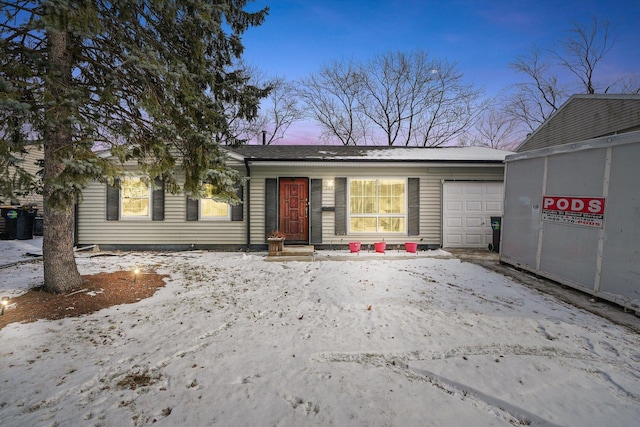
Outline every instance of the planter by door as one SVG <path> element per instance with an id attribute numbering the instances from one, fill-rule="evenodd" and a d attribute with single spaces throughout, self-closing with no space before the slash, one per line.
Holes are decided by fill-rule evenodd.
<path id="1" fill-rule="evenodd" d="M 269 249 L 269 255 L 271 256 L 276 255 L 280 255 L 283 251 L 283 249 L 285 238 L 268 238 L 267 241 L 269 246 L 268 251 Z"/>
<path id="2" fill-rule="evenodd" d="M 377 242 L 375 243 L 374 244 L 375 252 L 380 253 L 384 253 L 386 248 L 386 242 Z"/>
<path id="3" fill-rule="evenodd" d="M 356 253 L 360 251 L 361 247 L 361 242 L 350 242 L 349 245 L 351 254 L 352 253 Z"/>
<path id="4" fill-rule="evenodd" d="M 414 242 L 406 242 L 405 244 L 406 252 L 412 253 L 416 253 L 417 251 L 417 246 L 418 244 Z"/>

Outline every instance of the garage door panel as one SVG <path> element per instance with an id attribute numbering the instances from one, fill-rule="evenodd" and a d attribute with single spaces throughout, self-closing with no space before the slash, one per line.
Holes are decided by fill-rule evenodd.
<path id="1" fill-rule="evenodd" d="M 447 240 L 445 246 L 454 247 L 459 247 L 462 243 L 462 235 L 458 234 L 450 234 L 447 236 Z"/>
<path id="2" fill-rule="evenodd" d="M 449 211 L 455 211 L 459 212 L 463 211 L 463 202 L 461 201 L 451 201 L 446 204 L 446 209 Z"/>
<path id="3" fill-rule="evenodd" d="M 485 211 L 498 212 L 502 212 L 502 202 L 500 201 L 487 201 L 485 204 Z"/>
<path id="4" fill-rule="evenodd" d="M 475 185 L 471 185 L 473 186 L 468 186 L 464 187 L 464 190 L 460 193 L 471 195 L 480 195 L 483 193 L 483 189 L 481 186 Z"/>
<path id="5" fill-rule="evenodd" d="M 443 186 L 443 247 L 475 248 L 486 248 L 488 244 L 492 242 L 492 230 L 490 226 L 490 216 L 502 216 L 503 194 L 503 183 L 499 182 L 445 182 Z"/>
<path id="6" fill-rule="evenodd" d="M 462 218 L 456 217 L 451 217 L 446 219 L 446 225 L 451 228 L 461 228 L 462 226 Z"/>
<path id="7" fill-rule="evenodd" d="M 489 186 L 491 187 L 486 187 L 486 194 L 491 195 L 495 195 L 500 197 L 501 199 L 502 197 L 503 190 L 502 186 Z"/>
<path id="8" fill-rule="evenodd" d="M 483 226 L 484 220 L 483 218 L 475 217 L 466 217 L 465 220 L 465 224 L 468 230 L 469 229 L 473 229 L 473 228 L 477 229 L 481 229 Z"/>
<path id="9" fill-rule="evenodd" d="M 474 211 L 478 212 L 482 211 L 482 200 L 477 200 L 479 201 L 472 201 L 466 202 L 465 206 L 467 211 Z"/>
<path id="10" fill-rule="evenodd" d="M 452 186 L 450 187 L 444 189 L 446 190 L 444 190 L 446 194 L 462 194 L 464 190 L 464 188 L 460 187 Z"/>
<path id="11" fill-rule="evenodd" d="M 467 233 L 465 236 L 465 241 L 466 245 L 482 245 L 484 241 L 483 236 L 482 234 L 471 234 Z"/>

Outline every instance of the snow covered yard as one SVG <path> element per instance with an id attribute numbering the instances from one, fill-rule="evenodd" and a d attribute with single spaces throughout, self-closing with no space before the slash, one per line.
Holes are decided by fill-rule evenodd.
<path id="1" fill-rule="evenodd" d="M 640 418 L 640 338 L 636 333 L 470 263 L 424 255 L 408 257 L 366 256 L 336 260 L 320 255 L 315 262 L 265 262 L 265 254 L 184 252 L 180 253 L 135 253 L 112 257 L 92 257 L 91 253 L 78 253 L 78 264 L 83 274 L 131 268 L 136 265 L 170 275 L 167 285 L 152 297 L 135 304 L 114 307 L 80 318 L 11 325 L 0 331 L 0 424 L 10 426 L 117 426 L 136 425 L 243 426 L 362 425 L 375 426 L 508 425 L 635 426 Z M 27 263 L 0 270 L 2 295 L 14 295 L 37 283 L 42 263 Z"/>

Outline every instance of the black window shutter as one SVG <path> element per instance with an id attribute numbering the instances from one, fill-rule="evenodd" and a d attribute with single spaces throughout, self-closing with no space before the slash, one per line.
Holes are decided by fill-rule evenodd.
<path id="1" fill-rule="evenodd" d="M 278 218 L 277 214 L 278 208 L 278 194 L 277 179 L 273 178 L 267 178 L 265 181 L 265 231 L 267 235 L 272 231 L 278 229 Z"/>
<path id="2" fill-rule="evenodd" d="M 420 178 L 408 178 L 408 235 L 420 235 Z"/>
<path id="3" fill-rule="evenodd" d="M 347 214 L 346 210 L 347 208 L 347 177 L 339 177 L 335 179 L 335 235 L 347 235 L 347 226 L 346 222 Z"/>
<path id="4" fill-rule="evenodd" d="M 310 218 L 311 228 L 310 243 L 322 243 L 322 183 L 323 183 L 322 179 L 311 179 L 310 210 Z"/>
<path id="5" fill-rule="evenodd" d="M 244 191 L 244 186 L 240 185 L 236 190 L 238 198 L 240 199 L 240 203 L 236 205 L 231 205 L 231 221 L 243 221 L 243 217 L 244 205 L 243 201 Z"/>
<path id="6" fill-rule="evenodd" d="M 120 191 L 119 187 L 120 181 L 115 179 L 114 186 L 107 184 L 106 193 L 106 219 L 109 221 L 115 221 L 119 220 L 120 206 Z"/>
<path id="7" fill-rule="evenodd" d="M 164 221 L 164 205 L 165 195 L 164 180 L 159 177 L 156 177 L 154 183 L 154 187 L 152 195 L 152 221 Z"/>
<path id="8" fill-rule="evenodd" d="M 186 221 L 198 221 L 198 213 L 199 203 L 198 199 L 194 199 L 187 196 L 186 201 Z"/>

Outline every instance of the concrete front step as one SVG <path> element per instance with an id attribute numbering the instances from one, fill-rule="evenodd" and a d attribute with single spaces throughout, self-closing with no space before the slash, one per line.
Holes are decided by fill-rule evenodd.
<path id="1" fill-rule="evenodd" d="M 282 252 L 269 253 L 269 256 L 288 257 L 296 257 L 313 256 L 315 250 L 313 245 L 288 245 L 290 246 L 285 245 Z"/>

